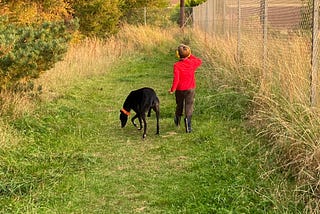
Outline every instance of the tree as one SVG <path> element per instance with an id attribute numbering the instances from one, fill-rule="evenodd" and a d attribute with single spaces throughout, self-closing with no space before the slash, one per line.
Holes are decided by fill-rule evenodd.
<path id="1" fill-rule="evenodd" d="M 54 21 L 69 20 L 73 17 L 71 16 L 72 10 L 69 3 L 64 0 L 20 0 L 18 1 L 0 1 L 0 10 L 2 16 L 7 16 L 10 23 L 20 24 L 18 25 L 37 23 L 42 23 L 46 21 Z"/>
<path id="2" fill-rule="evenodd" d="M 7 24 L 4 22 L 0 22 L 0 91 L 7 90 L 16 90 L 17 86 L 31 81 L 36 78 L 38 78 L 41 73 L 52 68 L 55 63 L 62 59 L 67 50 L 68 44 L 71 38 L 71 32 L 68 31 L 64 22 L 47 22 L 40 25 L 35 24 L 31 25 L 19 26 L 12 24 Z"/>
<path id="3" fill-rule="evenodd" d="M 34 79 L 38 78 L 41 73 L 52 68 L 55 63 L 62 59 L 67 50 L 72 34 L 77 28 L 77 20 L 73 19 L 71 14 L 72 10 L 69 3 L 63 0 L 21 0 L 17 1 L 7 0 L 1 0 L 0 5 L 0 91 L 7 90 L 18 90 L 16 89 L 26 90 L 26 88 L 20 86 L 28 84 Z"/>
<path id="4" fill-rule="evenodd" d="M 186 22 L 186 17 L 187 17 L 191 16 L 192 12 L 192 7 L 196 6 L 206 1 L 207 0 L 180 0 L 179 9 L 177 6 L 175 13 L 171 15 L 171 20 L 174 21 L 178 21 L 178 23 L 180 27 L 181 28 L 188 24 L 189 24 L 187 20 Z M 188 18 L 187 19 L 188 21 Z"/>
<path id="5" fill-rule="evenodd" d="M 197 6 L 202 3 L 206 1 L 207 0 L 186 0 L 185 5 L 187 7 L 193 7 Z"/>
<path id="6" fill-rule="evenodd" d="M 151 8 L 163 8 L 168 6 L 169 5 L 169 1 L 167 0 L 119 0 L 119 7 L 121 11 L 122 15 L 121 19 L 123 22 L 127 22 L 131 23 L 133 19 L 134 20 L 137 20 L 139 16 L 140 18 L 142 13 L 143 12 L 141 12 L 144 7 Z"/>
<path id="7" fill-rule="evenodd" d="M 180 9 L 179 24 L 180 28 L 183 28 L 184 27 L 185 19 L 185 0 L 180 0 Z"/>
<path id="8" fill-rule="evenodd" d="M 169 5 L 169 1 L 167 0 L 119 0 L 119 6 L 124 13 L 125 15 L 125 12 L 131 9 L 134 9 L 146 7 L 153 7 L 160 8 L 165 7 Z"/>
<path id="9" fill-rule="evenodd" d="M 74 9 L 74 16 L 80 19 L 80 30 L 84 35 L 89 36 L 107 37 L 111 35 L 117 33 L 118 29 L 119 20 L 121 16 L 121 13 L 119 9 L 117 0 L 94 0 L 90 1 L 82 0 L 74 0 L 71 4 Z"/>

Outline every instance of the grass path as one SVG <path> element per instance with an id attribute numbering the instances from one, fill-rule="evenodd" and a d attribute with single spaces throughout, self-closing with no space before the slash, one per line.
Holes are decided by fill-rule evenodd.
<path id="1" fill-rule="evenodd" d="M 126 60 L 103 76 L 93 77 L 71 86 L 65 95 L 50 103 L 40 106 L 36 112 L 13 122 L 13 126 L 23 134 L 25 140 L 22 145 L 17 145 L 9 150 L 1 150 L 0 213 L 270 213 L 299 212 L 299 208 L 293 201 L 288 192 L 289 185 L 280 174 L 274 173 L 270 175 L 266 172 L 271 165 L 261 154 L 262 148 L 257 140 L 243 129 L 239 120 L 223 120 L 212 108 L 213 96 L 209 96 L 212 91 L 206 86 L 204 76 L 200 73 L 205 71 L 205 66 L 199 70 L 196 106 L 193 122 L 193 133 L 185 134 L 183 128 L 176 128 L 173 123 L 174 97 L 166 92 L 171 85 L 173 56 L 164 53 L 156 55 L 138 55 Z M 141 140 L 141 132 L 129 124 L 124 129 L 120 129 L 119 112 L 125 98 L 130 91 L 143 86 L 153 87 L 159 96 L 161 104 L 160 136 L 155 135 L 156 128 L 154 113 L 148 120 L 147 140 Z"/>

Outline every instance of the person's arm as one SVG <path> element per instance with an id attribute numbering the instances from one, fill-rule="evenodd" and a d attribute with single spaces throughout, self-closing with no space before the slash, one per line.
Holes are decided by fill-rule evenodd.
<path id="1" fill-rule="evenodd" d="M 170 90 L 170 93 L 174 93 L 175 92 L 179 82 L 180 77 L 179 74 L 179 70 L 177 65 L 174 65 L 174 70 L 173 75 L 174 73 L 173 79 L 172 86 Z"/>
<path id="2" fill-rule="evenodd" d="M 202 64 L 202 60 L 199 58 L 198 58 L 195 56 L 191 54 L 189 57 L 190 60 L 192 60 L 193 64 L 194 67 L 197 68 Z"/>

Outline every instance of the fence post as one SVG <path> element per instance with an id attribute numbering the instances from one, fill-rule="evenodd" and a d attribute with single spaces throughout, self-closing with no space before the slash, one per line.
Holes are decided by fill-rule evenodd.
<path id="1" fill-rule="evenodd" d="M 263 69 L 262 85 L 262 89 L 265 90 L 267 82 L 270 81 L 268 77 L 267 70 L 267 35 L 268 31 L 267 31 L 268 13 L 268 6 L 267 1 L 269 0 L 261 0 L 261 6 L 263 7 L 262 10 L 263 10 L 262 13 L 263 29 L 263 64 L 262 69 Z"/>
<path id="2" fill-rule="evenodd" d="M 217 25 L 216 21 L 217 17 L 216 14 L 217 16 L 216 12 L 217 14 L 217 8 L 216 3 L 217 5 L 217 0 L 213 0 L 212 9 L 212 15 L 213 13 L 212 18 L 213 19 L 212 24 L 213 31 L 216 35 L 217 33 L 217 28 L 216 24 Z"/>
<path id="3" fill-rule="evenodd" d="M 312 47 L 311 66 L 311 73 L 310 78 L 311 78 L 310 82 L 311 88 L 311 93 L 310 98 L 311 106 L 314 107 L 317 105 L 317 101 L 318 97 L 317 93 L 318 65 L 317 54 L 318 56 L 318 30 L 319 8 L 319 0 L 313 0 L 313 19 L 312 38 Z"/>
<path id="4" fill-rule="evenodd" d="M 207 29 L 209 29 L 209 25 L 208 12 L 208 2 L 206 2 L 205 8 L 206 6 L 205 11 L 205 42 L 207 42 L 207 35 L 209 30 Z"/>
<path id="5" fill-rule="evenodd" d="M 240 0 L 238 0 L 238 30 L 237 34 L 238 32 L 237 45 L 237 58 L 238 62 L 240 62 L 241 54 L 241 4 Z"/>
<path id="6" fill-rule="evenodd" d="M 144 24 L 146 27 L 147 23 L 147 9 L 148 8 L 144 7 Z"/>
<path id="7" fill-rule="evenodd" d="M 180 20 L 180 28 L 182 29 L 184 28 L 185 16 L 185 0 L 180 0 L 180 18 L 179 16 Z"/>
<path id="8" fill-rule="evenodd" d="M 226 20 L 226 5 L 225 0 L 223 0 L 223 9 L 222 13 L 223 11 L 222 18 L 222 23 L 223 21 L 222 25 L 223 31 L 223 35 L 225 35 L 226 27 L 226 22 L 225 24 Z"/>

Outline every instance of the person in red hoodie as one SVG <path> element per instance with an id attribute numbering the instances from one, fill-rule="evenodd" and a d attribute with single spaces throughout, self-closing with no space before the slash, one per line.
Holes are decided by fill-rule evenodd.
<path id="1" fill-rule="evenodd" d="M 184 120 L 185 124 L 186 132 L 189 133 L 192 131 L 191 122 L 194 106 L 195 89 L 196 87 L 195 73 L 198 67 L 202 64 L 202 59 L 198 58 L 191 54 L 191 49 L 186 45 L 182 44 L 177 47 L 176 54 L 179 59 L 179 61 L 174 64 L 173 69 L 173 80 L 171 88 L 168 93 L 172 94 L 175 93 L 176 103 L 176 108 L 174 120 L 176 127 L 180 125 L 181 118 L 183 114 L 183 108 L 185 111 L 185 116 Z"/>

